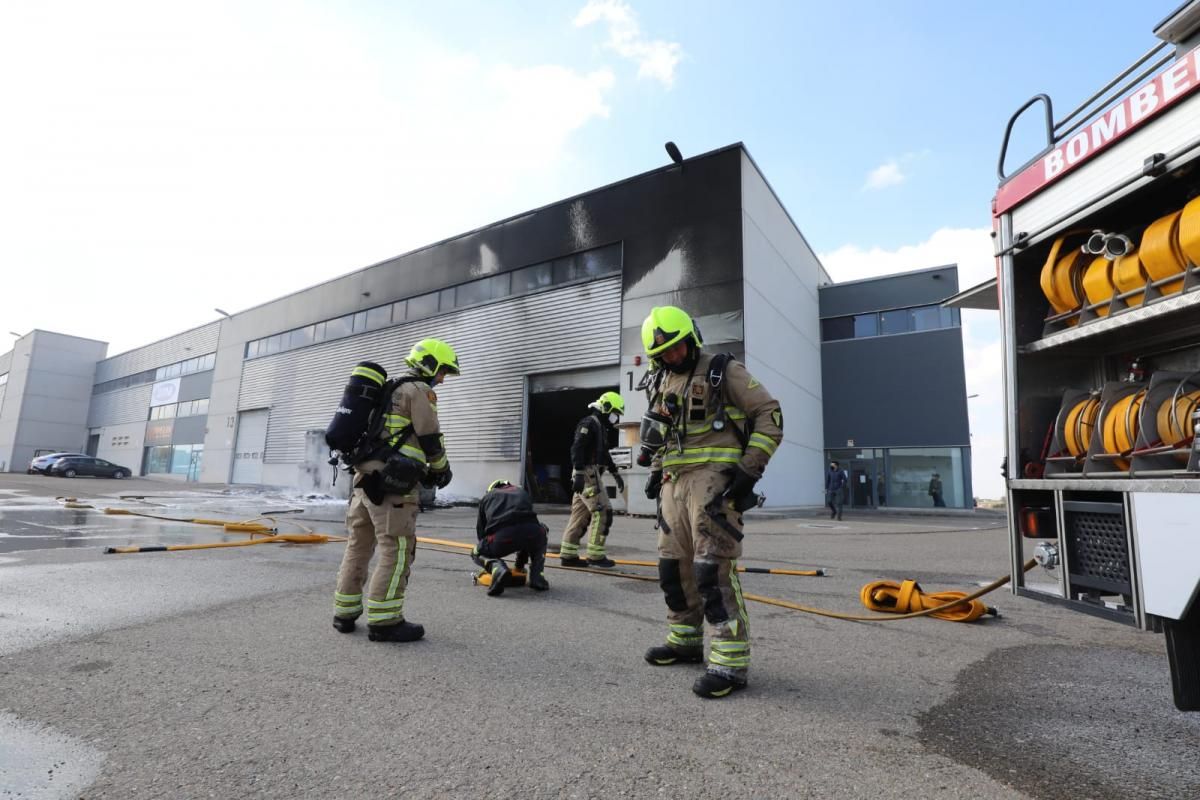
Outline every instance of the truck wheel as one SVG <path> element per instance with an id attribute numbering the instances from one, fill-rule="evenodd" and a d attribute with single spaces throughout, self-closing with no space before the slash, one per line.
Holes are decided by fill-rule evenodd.
<path id="1" fill-rule="evenodd" d="M 1200 613 L 1194 610 L 1185 619 L 1179 621 L 1164 619 L 1163 624 L 1175 705 L 1180 711 L 1200 711 Z"/>

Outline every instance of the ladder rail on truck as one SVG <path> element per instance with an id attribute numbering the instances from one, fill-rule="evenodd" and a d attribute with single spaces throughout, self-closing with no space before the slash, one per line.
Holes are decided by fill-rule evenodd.
<path id="1" fill-rule="evenodd" d="M 1200 0 L 1190 0 L 1153 30 L 1162 42 L 1063 119 L 1054 121 L 1050 98 L 1039 94 L 1015 112 L 1005 132 L 998 167 L 1001 183 L 992 205 L 1004 373 L 1006 478 L 1014 593 L 1164 633 L 1175 703 L 1180 710 L 1200 710 L 1200 383 L 1200 109 Z M 1040 104 L 1045 115 L 1046 149 L 1009 176 L 1003 172 L 1013 125 L 1020 116 Z M 1021 564 L 1035 556 L 1045 569 L 1022 574 Z"/>

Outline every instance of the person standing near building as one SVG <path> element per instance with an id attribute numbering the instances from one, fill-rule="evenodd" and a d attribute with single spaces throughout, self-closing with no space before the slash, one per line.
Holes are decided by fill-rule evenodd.
<path id="1" fill-rule="evenodd" d="M 625 409 L 624 400 L 617 392 L 604 393 L 589 406 L 590 413 L 577 423 L 571 451 L 573 496 L 570 515 L 559 549 L 561 566 L 610 568 L 616 565 L 606 554 L 605 543 L 613 518 L 612 507 L 602 480 L 602 470 L 612 473 L 620 492 L 624 490 L 624 483 L 609 453 L 608 437 Z M 587 533 L 586 560 L 579 558 L 581 538 Z"/>
<path id="2" fill-rule="evenodd" d="M 943 491 L 942 482 L 938 473 L 934 472 L 929 482 L 928 493 L 932 499 L 934 507 L 945 507 L 943 496 Z"/>
<path id="3" fill-rule="evenodd" d="M 479 541 L 471 555 L 472 559 L 491 576 L 487 594 L 491 596 L 502 595 L 510 573 L 502 557 L 518 552 L 516 565 L 518 569 L 529 563 L 528 584 L 533 590 L 544 591 L 550 588 L 544 576 L 547 528 L 537 519 L 530 496 L 524 489 L 505 480 L 492 481 L 479 504 L 476 530 Z"/>
<path id="4" fill-rule="evenodd" d="M 704 661 L 702 622 L 707 620 L 710 639 L 707 670 L 691 687 L 702 698 L 719 698 L 746 687 L 750 656 L 748 616 L 737 572 L 737 560 L 742 555 L 742 509 L 755 505 L 754 487 L 783 438 L 781 407 L 742 364 L 728 356 L 704 353 L 698 330 L 689 315 L 680 308 L 656 306 L 642 324 L 643 345 L 655 373 L 642 430 L 642 447 L 656 449 L 646 487 L 646 497 L 659 500 L 659 575 L 668 611 L 666 644 L 649 648 L 644 657 L 649 664 L 661 666 Z"/>
<path id="5" fill-rule="evenodd" d="M 825 493 L 826 505 L 830 510 L 830 519 L 842 519 L 844 499 L 844 491 L 847 481 L 846 473 L 840 468 L 839 461 L 830 461 L 830 469 L 825 475 Z"/>
<path id="6" fill-rule="evenodd" d="M 335 589 L 333 626 L 341 633 L 351 633 L 364 610 L 363 588 L 372 554 L 378 549 L 379 559 L 370 577 L 365 607 L 371 641 L 408 642 L 422 638 L 424 627 L 405 620 L 404 607 L 407 583 L 416 549 L 415 521 L 418 510 L 419 483 L 424 482 L 443 489 L 452 476 L 439 426 L 435 388 L 449 374 L 460 374 L 458 359 L 451 345 L 437 339 L 425 339 L 415 344 L 405 362 L 409 368 L 398 380 L 385 413 L 378 445 L 366 460 L 354 465 L 355 478 L 346 519 L 348 538 Z"/>

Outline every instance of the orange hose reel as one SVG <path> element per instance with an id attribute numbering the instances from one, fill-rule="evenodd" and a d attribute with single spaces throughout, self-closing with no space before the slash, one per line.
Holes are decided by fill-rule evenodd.
<path id="1" fill-rule="evenodd" d="M 1143 389 L 1137 392 L 1126 395 L 1112 404 L 1101 424 L 1102 443 L 1104 452 L 1113 455 L 1130 453 L 1134 448 L 1139 430 L 1138 414 L 1147 392 Z M 1118 458 L 1113 461 L 1122 470 L 1127 470 L 1130 465 L 1128 459 Z"/>
<path id="2" fill-rule="evenodd" d="M 1064 445 L 1068 453 L 1077 458 L 1081 458 L 1086 455 L 1095 425 L 1100 403 L 1099 398 L 1095 396 L 1088 396 L 1077 402 L 1067 413 L 1062 434 Z"/>

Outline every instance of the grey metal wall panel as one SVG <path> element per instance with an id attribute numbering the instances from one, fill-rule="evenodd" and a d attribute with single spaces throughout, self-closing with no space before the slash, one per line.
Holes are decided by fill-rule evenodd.
<path id="1" fill-rule="evenodd" d="M 617 364 L 619 357 L 621 279 L 617 277 L 510 300 L 246 362 L 239 397 L 239 410 L 270 407 L 265 463 L 298 463 L 303 460 L 305 431 L 325 428 L 353 367 L 359 361 L 372 359 L 397 375 L 411 346 L 424 337 L 444 338 L 456 348 L 463 371 L 438 388 L 439 414 L 451 460 L 480 461 L 520 460 L 524 375 Z"/>
<path id="2" fill-rule="evenodd" d="M 217 346 L 221 322 L 217 321 L 101 361 L 97 365 L 95 382 L 99 383 L 165 365 L 214 352 Z"/>
<path id="3" fill-rule="evenodd" d="M 0 355 L 0 374 L 8 373 L 11 367 L 12 357 L 12 350 Z"/>
<path id="4" fill-rule="evenodd" d="M 181 377 L 178 399 L 181 402 L 206 398 L 210 398 L 211 392 L 213 371 L 203 372 Z"/>
<path id="5" fill-rule="evenodd" d="M 891 309 L 940 303 L 958 292 L 958 277 L 956 264 L 947 266 L 883 277 L 823 286 L 819 288 L 820 317 L 824 318 Z"/>
<path id="6" fill-rule="evenodd" d="M 206 433 L 207 423 L 207 416 L 189 416 L 191 417 L 176 418 L 171 437 L 171 444 L 202 444 Z"/>
<path id="7" fill-rule="evenodd" d="M 970 446 L 961 328 L 952 328 L 924 332 L 828 342 L 821 347 L 825 445 L 830 448 L 845 447 L 851 438 L 857 447 L 906 447 Z"/>
<path id="8" fill-rule="evenodd" d="M 91 428 L 141 421 L 145 421 L 148 417 L 152 385 L 147 384 L 140 386 L 92 396 L 90 405 L 87 426 Z"/>

